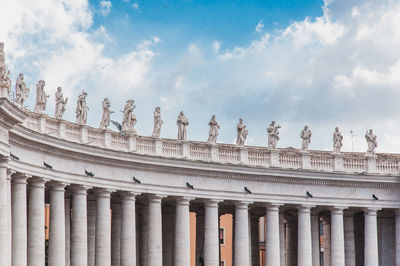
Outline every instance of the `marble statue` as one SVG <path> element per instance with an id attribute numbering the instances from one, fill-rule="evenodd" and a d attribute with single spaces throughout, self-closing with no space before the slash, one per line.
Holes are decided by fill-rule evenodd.
<path id="1" fill-rule="evenodd" d="M 343 145 L 343 136 L 340 132 L 338 127 L 336 127 L 334 132 L 333 133 L 333 153 L 337 154 L 341 152 L 340 151 Z"/>
<path id="2" fill-rule="evenodd" d="M 123 132 L 127 132 L 136 134 L 136 130 L 134 129 L 136 122 L 137 122 L 136 117 L 133 113 L 133 111 L 136 106 L 134 104 L 134 100 L 131 99 L 126 102 L 123 113 L 122 130 Z"/>
<path id="3" fill-rule="evenodd" d="M 57 89 L 57 91 L 55 94 L 55 109 L 54 118 L 58 119 L 62 119 L 62 117 L 64 113 L 66 108 L 65 108 L 68 101 L 68 97 L 64 99 L 61 86 L 60 88 L 59 86 Z"/>
<path id="4" fill-rule="evenodd" d="M 154 126 L 152 136 L 154 137 L 158 137 L 160 136 L 160 132 L 162 124 L 163 124 L 163 120 L 161 119 L 160 108 L 161 107 L 156 107 L 154 113 Z"/>
<path id="5" fill-rule="evenodd" d="M 38 84 L 36 86 L 36 103 L 35 107 L 34 112 L 39 113 L 41 113 L 46 110 L 47 98 L 50 96 L 46 94 L 44 90 L 45 82 L 44 80 L 39 80 Z"/>
<path id="6" fill-rule="evenodd" d="M 305 125 L 303 130 L 301 132 L 300 136 L 302 140 L 302 145 L 301 150 L 303 151 L 307 151 L 308 149 L 309 143 L 310 145 L 312 133 L 310 129 L 309 130 L 307 125 Z"/>
<path id="7" fill-rule="evenodd" d="M 240 146 L 243 146 L 246 140 L 248 134 L 248 130 L 246 129 L 246 125 L 244 125 L 243 120 L 244 119 L 240 118 L 238 123 L 237 126 L 237 137 L 236 144 Z"/>
<path id="8" fill-rule="evenodd" d="M 275 121 L 272 121 L 267 129 L 268 135 L 268 148 L 272 149 L 276 149 L 277 142 L 279 141 L 279 128 L 281 128 L 281 126 L 279 125 L 275 125 Z"/>
<path id="9" fill-rule="evenodd" d="M 377 140 L 377 136 L 373 134 L 373 130 L 371 129 L 369 129 L 369 132 L 367 129 L 365 136 L 366 142 L 367 140 L 368 148 L 366 154 L 368 156 L 375 156 L 376 154 L 375 149 L 376 149 L 378 144 L 376 138 Z"/>
<path id="10" fill-rule="evenodd" d="M 102 102 L 103 113 L 101 121 L 99 128 L 105 130 L 109 126 L 110 122 L 110 117 L 112 112 L 110 108 L 111 104 L 108 98 L 104 98 L 104 99 Z"/>
<path id="11" fill-rule="evenodd" d="M 186 140 L 187 138 L 187 132 L 186 128 L 189 124 L 188 120 L 185 116 L 183 111 L 181 111 L 177 119 L 178 131 L 178 140 Z"/>
<path id="12" fill-rule="evenodd" d="M 15 89 L 16 96 L 15 100 L 16 104 L 22 108 L 28 97 L 30 90 L 25 84 L 24 81 L 24 75 L 21 73 L 20 73 L 17 79 Z"/>
<path id="13" fill-rule="evenodd" d="M 10 72 L 7 68 L 7 67 L 5 63 L 4 42 L 0 42 L 0 97 L 6 97 L 8 98 L 11 93 L 11 85 Z"/>
<path id="14" fill-rule="evenodd" d="M 87 121 L 87 112 L 89 109 L 88 105 L 87 107 L 86 99 L 87 93 L 83 91 L 82 92 L 78 97 L 76 111 L 76 123 L 82 125 L 86 125 Z"/>
<path id="15" fill-rule="evenodd" d="M 216 119 L 215 115 L 212 115 L 212 117 L 209 123 L 210 128 L 209 131 L 209 137 L 207 142 L 213 144 L 215 144 L 217 140 L 218 132 L 218 131 L 220 128 L 220 127 L 217 122 Z"/>

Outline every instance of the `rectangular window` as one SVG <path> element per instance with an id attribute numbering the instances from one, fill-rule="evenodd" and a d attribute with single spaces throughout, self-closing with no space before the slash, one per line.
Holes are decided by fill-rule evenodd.
<path id="1" fill-rule="evenodd" d="M 221 245 L 225 245 L 225 232 L 224 228 L 220 228 L 219 231 L 220 246 Z"/>

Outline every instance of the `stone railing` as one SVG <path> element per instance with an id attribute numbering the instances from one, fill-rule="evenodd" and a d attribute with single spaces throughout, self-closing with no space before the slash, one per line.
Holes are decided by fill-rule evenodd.
<path id="1" fill-rule="evenodd" d="M 373 158 L 362 153 L 349 153 L 333 154 L 327 151 L 315 151 L 303 152 L 294 148 L 276 149 L 272 150 L 266 147 L 245 146 L 241 147 L 228 144 L 208 144 L 204 142 L 192 141 L 180 141 L 172 139 L 165 139 L 126 134 L 109 130 L 102 130 L 61 120 L 51 118 L 46 115 L 42 115 L 30 112 L 29 116 L 24 122 L 24 126 L 35 131 L 72 142 L 82 143 L 91 146 L 120 151 L 171 158 L 182 158 L 191 160 L 271 168 L 300 169 L 315 171 L 371 174 L 394 175 L 400 174 L 399 167 L 400 156 L 396 155 L 379 154 Z"/>

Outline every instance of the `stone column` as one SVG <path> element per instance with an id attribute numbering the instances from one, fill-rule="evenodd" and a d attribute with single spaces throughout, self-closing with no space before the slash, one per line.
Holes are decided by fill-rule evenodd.
<path id="1" fill-rule="evenodd" d="M 333 208 L 331 211 L 331 265 L 338 266 L 345 266 L 345 256 L 344 235 L 344 230 L 343 225 L 344 227 L 343 216 L 343 208 Z"/>
<path id="2" fill-rule="evenodd" d="M 286 260 L 287 266 L 297 266 L 297 255 L 298 251 L 297 246 L 298 239 L 297 228 L 298 228 L 296 216 L 295 218 L 293 215 L 289 215 L 285 217 L 287 222 L 286 225 Z"/>
<path id="3" fill-rule="evenodd" d="M 219 225 L 218 204 L 219 202 L 214 200 L 210 200 L 205 203 L 205 215 L 204 238 L 204 265 L 211 266 L 220 266 L 219 257 L 219 230 L 218 232 Z"/>
<path id="4" fill-rule="evenodd" d="M 285 237 L 285 222 L 284 215 L 282 211 L 280 211 L 279 214 L 279 226 L 280 244 L 280 265 L 282 266 L 286 266 L 286 256 Z"/>
<path id="5" fill-rule="evenodd" d="M 312 207 L 306 206 L 300 206 L 298 210 L 298 266 L 308 266 L 312 265 L 312 250 L 311 233 L 311 229 L 310 208 Z"/>
<path id="6" fill-rule="evenodd" d="M 141 239 L 140 258 L 140 266 L 148 266 L 148 246 L 149 248 L 148 242 L 148 238 L 149 234 L 148 229 L 149 219 L 148 202 L 143 202 L 141 205 L 142 210 L 142 214 L 141 219 L 142 217 L 141 225 L 142 223 L 141 230 Z"/>
<path id="7" fill-rule="evenodd" d="M 162 248 L 163 254 L 163 266 L 173 266 L 174 264 L 175 230 L 176 209 L 175 206 L 165 206 L 162 209 L 162 242 L 163 250 Z"/>
<path id="8" fill-rule="evenodd" d="M 121 261 L 120 259 L 121 266 L 136 266 L 137 259 L 136 252 L 136 212 L 135 201 L 136 193 L 127 192 L 122 195 L 122 210 L 121 233 Z"/>
<path id="9" fill-rule="evenodd" d="M 8 169 L 7 170 L 7 179 L 6 184 L 7 194 L 6 192 L 7 199 L 6 201 L 7 205 L 6 210 L 7 208 L 7 228 L 6 226 L 7 232 L 7 264 L 5 265 L 11 265 L 12 261 L 11 259 L 12 257 L 12 208 L 11 201 L 12 203 L 11 194 L 11 175 L 15 173 L 15 171 Z M 1 165 L 0 167 L 0 171 L 3 171 L 1 168 Z M 0 263 L 2 263 L 1 258 L 0 259 Z M 1 176 L 1 172 L 0 173 Z"/>
<path id="10" fill-rule="evenodd" d="M 27 265 L 27 203 L 26 194 L 27 180 L 28 176 L 21 174 L 15 174 L 12 179 L 12 266 L 18 266 Z"/>
<path id="11" fill-rule="evenodd" d="M 162 234 L 162 216 L 161 207 L 162 197 L 158 195 L 153 195 L 149 198 L 148 205 L 148 248 L 148 257 L 147 266 L 158 266 L 162 265 Z"/>
<path id="12" fill-rule="evenodd" d="M 189 205 L 191 199 L 187 198 L 178 198 L 176 202 L 175 237 L 175 247 L 174 266 L 186 266 L 190 265 L 190 226 Z"/>
<path id="13" fill-rule="evenodd" d="M 111 196 L 110 195 L 112 191 L 104 189 L 99 189 L 96 193 L 97 198 L 96 219 L 96 230 L 95 253 L 95 266 L 111 266 L 111 221 L 110 200 Z"/>
<path id="14" fill-rule="evenodd" d="M 320 250 L 319 221 L 319 212 L 317 211 L 312 211 L 311 214 L 311 224 L 312 244 L 312 266 L 320 266 Z"/>
<path id="15" fill-rule="evenodd" d="M 331 241 L 331 231 L 330 216 L 326 215 L 321 217 L 322 222 L 323 226 L 323 245 L 324 262 L 324 266 L 330 266 L 331 260 L 331 245 L 330 247 Z"/>
<path id="16" fill-rule="evenodd" d="M 30 187 L 28 209 L 28 266 L 41 266 L 45 265 L 45 225 L 44 221 L 45 215 L 45 210 L 44 206 L 45 202 L 44 194 L 45 190 L 45 180 L 41 178 L 35 177 L 31 178 L 29 183 Z"/>
<path id="17" fill-rule="evenodd" d="M 400 266 L 400 209 L 396 209 L 398 210 L 395 210 L 395 266 Z"/>
<path id="18" fill-rule="evenodd" d="M 200 210 L 199 209 L 196 213 L 196 257 L 195 262 L 196 260 L 196 266 L 201 266 L 200 262 L 200 258 L 204 260 L 204 226 L 205 218 L 204 214 L 205 213 Z"/>
<path id="19" fill-rule="evenodd" d="M 266 207 L 266 230 L 265 228 L 266 236 L 266 259 L 265 257 L 266 266 L 280 266 L 280 246 L 279 223 L 279 205 L 271 204 Z"/>
<path id="20" fill-rule="evenodd" d="M 259 266 L 260 264 L 260 260 L 259 241 L 259 217 L 257 216 L 251 216 L 250 222 L 251 226 L 250 225 L 251 233 L 251 265 L 254 266 Z"/>
<path id="21" fill-rule="evenodd" d="M 52 183 L 50 187 L 50 222 L 49 249 L 49 253 L 48 260 L 49 266 L 65 266 L 65 207 L 64 191 L 66 185 L 62 183 Z"/>
<path id="22" fill-rule="evenodd" d="M 344 216 L 344 228 L 345 248 L 345 265 L 348 266 L 355 266 L 355 241 L 354 224 L 354 220 L 353 213 L 349 211 L 345 211 Z"/>
<path id="23" fill-rule="evenodd" d="M 121 256 L 120 252 L 121 242 L 121 234 L 122 212 L 122 208 L 121 203 L 118 198 L 111 203 L 112 214 L 111 229 L 111 265 L 114 266 L 120 266 L 120 262 Z"/>
<path id="24" fill-rule="evenodd" d="M 87 251 L 88 251 L 87 232 L 87 187 L 80 186 L 76 186 L 71 188 L 72 192 L 72 203 L 71 236 L 71 266 L 84 266 L 88 265 L 87 260 L 88 256 Z"/>
<path id="25" fill-rule="evenodd" d="M 378 247 L 377 224 L 377 209 L 367 208 L 364 212 L 365 225 L 364 234 L 364 260 L 365 266 L 378 266 Z"/>
<path id="26" fill-rule="evenodd" d="M 4 157 L 1 157 L 0 168 L 0 226 L 0 265 L 8 265 L 9 254 L 9 250 L 10 238 L 8 229 L 8 215 L 9 211 L 8 204 L 8 195 L 9 195 L 7 191 L 8 187 L 7 174 L 7 167 L 8 159 Z"/>
<path id="27" fill-rule="evenodd" d="M 96 228 L 96 197 L 97 196 L 92 193 L 90 193 L 87 198 L 87 239 L 88 243 L 87 248 L 87 253 L 88 259 L 87 257 L 88 266 L 95 266 L 95 250 Z"/>
<path id="28" fill-rule="evenodd" d="M 70 195 L 67 194 L 65 197 L 64 201 L 65 213 L 65 264 L 66 266 L 70 266 L 70 248 L 71 232 L 70 228 L 71 224 L 71 200 Z"/>
<path id="29" fill-rule="evenodd" d="M 235 211 L 234 222 L 235 223 L 234 232 L 235 237 L 234 238 L 234 265 L 249 266 L 250 264 L 250 259 L 249 232 L 249 223 L 248 212 L 249 214 L 248 208 L 249 202 L 238 202 L 235 207 Z"/>

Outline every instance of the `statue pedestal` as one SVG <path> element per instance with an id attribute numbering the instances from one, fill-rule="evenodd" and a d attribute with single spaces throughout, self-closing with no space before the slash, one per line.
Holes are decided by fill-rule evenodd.
<path id="1" fill-rule="evenodd" d="M 278 167 L 280 166 L 279 159 L 279 154 L 278 150 L 274 149 L 271 149 L 270 154 L 270 163 L 271 167 Z"/>
<path id="2" fill-rule="evenodd" d="M 344 171 L 344 159 L 343 161 L 344 155 L 340 153 L 333 153 L 334 160 L 333 165 L 333 170 L 336 171 Z"/>
<path id="3" fill-rule="evenodd" d="M 7 86 L 2 85 L 4 84 L 0 84 L 0 98 L 9 98 L 9 94 L 10 88 Z"/>
<path id="4" fill-rule="evenodd" d="M 377 173 L 377 156 L 375 155 L 366 155 L 367 165 L 367 172 L 370 173 Z"/>
<path id="5" fill-rule="evenodd" d="M 302 165 L 302 169 L 311 169 L 311 157 L 309 152 L 307 151 L 301 151 Z"/>

